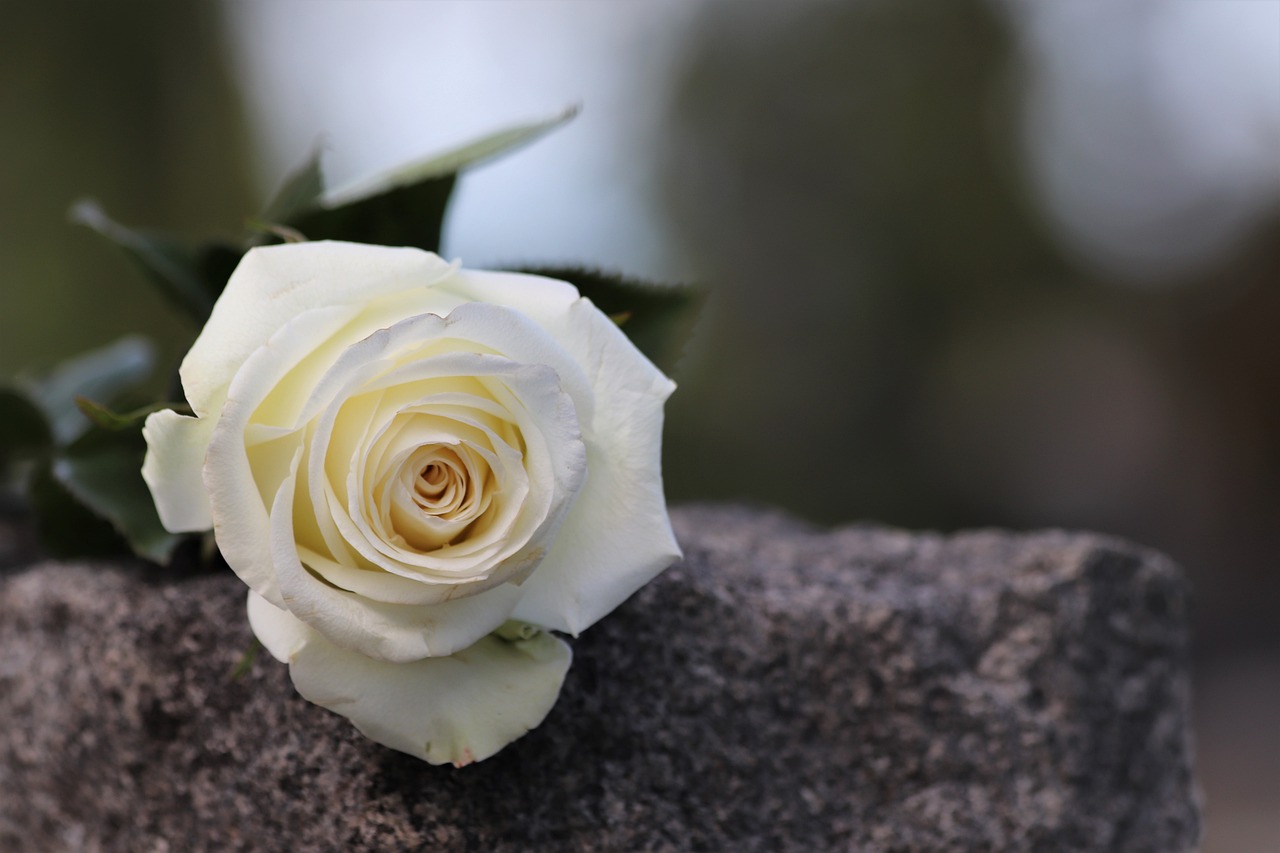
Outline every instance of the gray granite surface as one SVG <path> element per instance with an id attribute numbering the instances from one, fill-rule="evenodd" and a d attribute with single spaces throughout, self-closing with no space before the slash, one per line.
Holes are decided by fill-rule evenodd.
<path id="1" fill-rule="evenodd" d="M 393 850 L 1074 850 L 1175 851 L 1194 848 L 1201 830 L 1190 746 L 1185 583 L 1178 569 L 1157 553 L 1091 534 L 975 532 L 946 537 L 865 526 L 822 532 L 776 513 L 739 507 L 687 507 L 673 514 L 687 558 L 575 642 L 575 661 L 558 704 L 542 726 L 488 761 L 462 769 L 432 767 L 362 739 L 345 720 L 296 696 L 285 668 L 264 654 L 237 680 L 229 675 L 250 643 L 241 583 L 228 573 L 172 580 L 153 567 L 42 563 L 0 576 L 0 851 Z"/>

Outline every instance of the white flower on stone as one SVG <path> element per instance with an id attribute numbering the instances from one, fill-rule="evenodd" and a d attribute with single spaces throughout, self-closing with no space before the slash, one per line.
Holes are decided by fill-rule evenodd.
<path id="1" fill-rule="evenodd" d="M 569 647 L 549 631 L 578 635 L 680 556 L 666 513 L 659 468 L 663 404 L 675 386 L 635 348 L 616 326 L 568 283 L 533 276 L 464 270 L 420 250 L 321 241 L 255 249 L 246 254 L 181 368 L 183 386 L 196 418 L 164 410 L 147 418 L 144 474 L 165 527 L 174 532 L 212 530 L 229 565 L 250 588 L 248 610 L 253 632 L 276 658 L 289 663 L 294 686 L 309 700 L 346 716 L 372 740 L 436 763 L 463 764 L 486 758 L 542 721 L 554 703 L 570 661 Z"/>

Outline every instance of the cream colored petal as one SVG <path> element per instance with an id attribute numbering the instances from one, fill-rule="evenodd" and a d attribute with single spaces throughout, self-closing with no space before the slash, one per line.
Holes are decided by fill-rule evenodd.
<path id="1" fill-rule="evenodd" d="M 302 565 L 293 529 L 293 502 L 297 476 L 288 478 L 279 490 L 271 512 L 270 554 L 279 586 L 279 597 L 284 607 L 336 644 L 358 651 L 362 655 L 397 663 L 433 656 L 447 655 L 468 646 L 503 623 L 521 594 L 516 586 L 505 584 L 478 594 L 426 606 L 410 606 L 377 602 L 334 587 L 312 574 Z M 293 461 L 296 470 L 301 453 Z"/>
<path id="2" fill-rule="evenodd" d="M 181 375 L 188 400 L 199 416 L 209 412 L 246 359 L 291 319 L 313 309 L 341 305 L 366 305 L 382 296 L 430 287 L 451 274 L 452 267 L 438 256 L 415 249 L 332 242 L 307 242 L 250 249 L 233 273 L 208 322 L 182 364 Z"/>
<path id="3" fill-rule="evenodd" d="M 551 325 L 538 319 L 538 315 L 548 311 L 548 306 L 541 306 L 531 314 L 522 313 L 519 307 L 514 310 L 494 304 L 468 303 L 458 307 L 446 318 L 448 333 L 489 348 L 515 362 L 527 365 L 543 365 L 555 371 L 562 389 L 574 401 L 579 419 L 590 420 L 593 416 L 593 380 L 590 374 L 589 364 L 573 357 L 572 352 L 566 350 L 564 340 L 549 332 Z M 568 312 L 572 312 L 576 302 L 569 305 Z M 528 277 L 530 281 L 549 281 Z"/>
<path id="4" fill-rule="evenodd" d="M 565 282 L 544 277 L 520 273 L 459 269 L 439 286 L 470 301 L 510 307 L 543 326 L 562 317 L 579 296 L 578 290 L 572 285 Z"/>
<path id="5" fill-rule="evenodd" d="M 214 430 L 206 457 L 204 484 L 209 496 L 217 545 L 228 565 L 249 587 L 278 606 L 282 605 L 269 551 L 270 527 L 265 497 L 254 475 L 244 440 L 244 426 L 248 416 L 247 407 L 229 399 L 224 405 L 218 425 Z"/>
<path id="6" fill-rule="evenodd" d="M 525 594 L 512 617 L 576 635 L 602 617 L 681 556 L 667 514 L 661 475 L 661 439 L 664 401 L 676 387 L 642 355 L 608 318 L 583 299 L 572 307 L 561 332 L 562 340 L 593 378 L 596 397 L 595 418 L 583 428 L 588 451 L 588 475 L 582 491 L 559 532 L 551 552 L 524 585 Z"/>
<path id="7" fill-rule="evenodd" d="M 282 604 L 268 553 L 269 529 L 267 511 L 280 484 L 276 479 L 289 471 L 289 462 L 303 437 L 290 428 L 261 427 L 250 423 L 265 397 L 298 391 L 280 387 L 280 383 L 313 349 L 317 338 L 322 340 L 350 321 L 358 309 L 341 306 L 320 308 L 289 320 L 245 360 L 229 387 L 218 393 L 230 395 L 219 403 L 221 409 L 209 443 L 204 474 L 218 546 L 229 566 L 252 588 L 278 606 Z"/>
<path id="8" fill-rule="evenodd" d="M 250 589 L 248 593 L 247 610 L 249 623 L 256 637 L 272 656 L 283 663 L 288 663 L 293 656 L 310 638 L 314 631 L 291 613 L 276 607 Z"/>
<path id="9" fill-rule="evenodd" d="M 378 570 L 363 569 L 344 564 L 304 547 L 300 547 L 299 556 L 304 565 L 333 586 L 373 601 L 391 604 L 422 606 L 440 604 L 442 597 L 439 586 Z"/>
<path id="10" fill-rule="evenodd" d="M 585 474 L 585 450 L 581 441 L 573 401 L 560 390 L 555 374 L 544 366 L 514 364 L 500 357 L 468 354 L 451 354 L 430 361 L 457 363 L 454 369 L 465 370 L 494 383 L 493 395 L 501 401 L 525 440 L 524 472 L 510 480 L 517 492 L 504 496 L 490 526 L 443 552 L 393 554 L 362 518 L 352 512 L 351 519 L 370 546 L 411 566 L 438 572 L 450 572 L 449 564 L 465 559 L 468 569 L 478 566 L 475 560 L 482 551 L 490 555 L 488 561 L 505 560 L 526 546 L 545 553 L 546 543 L 555 533 Z M 503 445 L 495 434 L 489 438 L 500 451 Z M 516 501 L 524 492 L 527 472 L 528 496 Z"/>
<path id="11" fill-rule="evenodd" d="M 493 576 L 492 582 L 515 576 L 546 550 L 537 544 L 525 559 L 511 561 L 507 558 L 528 543 L 536 530 L 547 537 L 556 529 L 584 474 L 585 453 L 577 432 L 581 409 L 591 410 L 591 394 L 585 374 L 544 331 L 512 311 L 498 306 L 468 304 L 459 307 L 446 319 L 430 315 L 412 316 L 347 348 L 315 388 L 303 412 L 316 414 L 314 439 L 306 477 L 322 531 L 336 533 L 364 559 L 393 573 L 417 575 L 424 569 L 448 570 L 447 561 L 429 554 L 403 553 L 390 556 L 351 502 L 360 495 L 348 493 L 348 480 L 328 476 L 324 466 L 330 458 L 329 445 L 335 436 L 351 439 L 369 434 L 366 417 L 359 417 L 352 429 L 339 430 L 339 416 L 361 397 L 405 383 L 444 377 L 477 377 L 494 386 L 493 396 L 502 396 L 530 446 L 530 480 L 545 486 L 537 490 L 537 500 L 520 513 L 523 528 L 507 537 L 496 558 L 503 561 L 503 576 Z M 451 352 L 415 360 L 410 353 L 441 337 L 466 341 L 470 344 L 519 352 L 519 360 L 473 352 Z M 354 453 L 347 451 L 338 454 L 335 465 L 349 457 L 348 466 L 357 461 Z M 547 366 L 547 359 L 558 362 L 557 370 Z"/>
<path id="12" fill-rule="evenodd" d="M 216 418 L 188 418 L 172 410 L 163 410 L 148 415 L 142 431 L 147 444 L 147 451 L 142 468 L 142 475 L 150 490 L 164 528 L 173 533 L 206 531 L 214 526 L 208 499 L 201 473 Z"/>
<path id="13" fill-rule="evenodd" d="M 571 660 L 569 645 L 549 634 L 539 633 L 528 639 L 510 641 L 491 635 L 452 655 L 402 663 L 373 660 L 315 635 L 293 655 L 289 671 L 301 696 L 350 719 L 364 735 L 383 745 L 436 764 L 466 765 L 489 757 L 542 722 L 554 704 Z"/>

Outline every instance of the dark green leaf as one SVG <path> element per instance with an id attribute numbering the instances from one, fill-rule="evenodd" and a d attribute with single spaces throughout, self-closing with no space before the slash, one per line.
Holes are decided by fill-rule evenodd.
<path id="1" fill-rule="evenodd" d="M 32 480 L 28 493 L 36 523 L 37 532 L 45 550 L 52 556 L 61 558 L 121 556 L 131 553 L 128 544 L 109 522 L 88 509 L 54 477 L 49 465 L 41 465 Z"/>
<path id="2" fill-rule="evenodd" d="M 672 375 L 691 336 L 705 298 L 704 292 L 692 286 L 668 286 L 643 283 L 617 275 L 594 270 L 548 267 L 531 267 L 518 270 L 572 283 L 602 311 L 613 319 L 638 348 L 668 375 Z"/>
<path id="3" fill-rule="evenodd" d="M 0 387 L 0 472 L 19 459 L 36 457 L 48 451 L 52 443 L 52 429 L 43 411 L 28 395 L 17 389 Z"/>
<path id="4" fill-rule="evenodd" d="M 337 193 L 320 207 L 305 211 L 283 222 L 312 240 L 331 239 L 399 246 L 411 246 L 438 252 L 446 209 L 460 170 L 533 141 L 573 117 L 576 108 L 546 120 L 522 125 L 495 133 L 440 155 L 431 157 Z"/>
<path id="5" fill-rule="evenodd" d="M 445 212 L 455 183 L 455 176 L 449 175 L 391 189 L 373 196 L 348 202 L 332 208 L 314 209 L 295 218 L 287 224 L 312 240 L 336 240 L 396 246 L 411 246 L 438 253 Z"/>
<path id="6" fill-rule="evenodd" d="M 71 454 L 55 460 L 51 472 L 57 483 L 93 514 L 108 521 L 137 554 L 157 562 L 166 561 L 180 537 L 165 530 L 161 524 L 149 491 L 141 475 L 143 450 L 120 446 L 113 449 L 102 449 L 97 453 Z"/>
<path id="7" fill-rule="evenodd" d="M 425 159 L 368 183 L 366 187 L 385 187 L 453 174 L 487 160 L 510 152 L 534 141 L 572 120 L 580 111 L 576 105 L 548 118 L 513 126 L 484 136 L 446 152 Z M 356 190 L 360 196 L 369 195 L 368 190 Z"/>
<path id="8" fill-rule="evenodd" d="M 265 223 L 282 224 L 292 220 L 308 210 L 317 207 L 325 188 L 321 165 L 321 149 L 317 145 L 302 166 L 288 176 L 257 218 Z"/>
<path id="9" fill-rule="evenodd" d="M 95 202 L 84 200 L 74 205 L 70 214 L 72 220 L 91 228 L 124 250 L 138 263 L 162 292 L 200 324 L 207 319 L 231 272 L 238 263 L 243 251 L 227 243 L 215 242 L 193 245 L 168 235 L 131 229 L 110 219 Z"/>
<path id="10" fill-rule="evenodd" d="M 168 409 L 173 409 L 190 414 L 190 408 L 184 404 L 162 402 L 149 405 L 124 413 L 118 413 L 99 403 L 82 396 L 75 397 L 75 403 L 80 410 L 94 425 L 110 431 L 117 431 L 141 427 L 147 416 L 157 411 Z"/>
<path id="11" fill-rule="evenodd" d="M 26 382 L 31 398 L 41 407 L 52 426 L 52 432 L 59 443 L 68 443 L 84 432 L 90 424 L 76 405 L 76 398 L 81 397 L 112 402 L 150 378 L 155 365 L 155 347 L 146 339 L 139 336 L 127 336 L 106 346 L 80 355 L 63 362 L 43 376 Z"/>
<path id="12" fill-rule="evenodd" d="M 195 263 L 206 289 L 215 302 L 222 293 L 229 279 L 242 259 L 246 249 L 228 243 L 215 241 L 203 243 L 195 249 Z M 202 324 L 208 319 L 208 311 L 197 319 Z"/>
<path id="13" fill-rule="evenodd" d="M 58 450 L 61 455 L 77 458 L 87 458 L 103 453 L 130 453 L 137 456 L 141 466 L 141 458 L 147 446 L 141 432 L 141 424 L 137 423 L 131 428 L 116 430 L 103 428 L 93 423 L 80 437 Z"/>
<path id="14" fill-rule="evenodd" d="M 43 541 L 50 552 L 60 556 L 120 555 L 132 552 L 155 561 L 165 562 L 182 537 L 164 531 L 140 470 L 147 446 L 139 429 L 140 421 L 134 420 L 114 430 L 93 425 L 39 468 L 28 491 Z"/>

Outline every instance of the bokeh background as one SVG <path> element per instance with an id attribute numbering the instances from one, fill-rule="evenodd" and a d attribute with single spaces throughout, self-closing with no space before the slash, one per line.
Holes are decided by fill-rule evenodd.
<path id="1" fill-rule="evenodd" d="M 0 35 L 0 375 L 51 362 L 139 329 L 150 330 L 172 361 L 194 330 L 157 298 L 121 254 L 66 220 L 70 203 L 91 195 L 121 221 L 198 235 L 234 231 L 319 139 L 338 185 L 504 125 L 581 104 L 584 111 L 566 130 L 463 178 L 446 231 L 446 253 L 473 266 L 583 262 L 658 280 L 705 282 L 713 292 L 669 408 L 667 479 L 672 500 L 743 499 L 782 506 L 822 524 L 864 519 L 922 528 L 1068 526 L 1113 532 L 1165 550 L 1186 567 L 1195 586 L 1196 716 L 1210 851 L 1280 850 L 1280 229 L 1280 0 L 720 0 L 449 2 L 74 2 L 7 3 Z"/>

